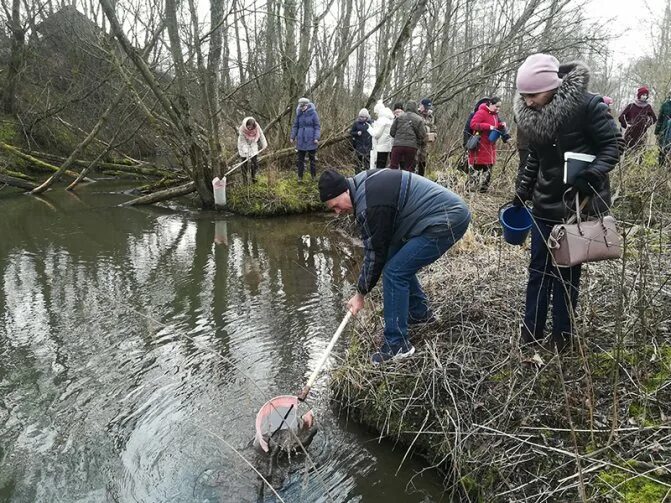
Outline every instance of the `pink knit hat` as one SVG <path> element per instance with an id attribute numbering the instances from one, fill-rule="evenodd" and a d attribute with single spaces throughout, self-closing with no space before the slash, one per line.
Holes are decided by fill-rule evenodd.
<path id="1" fill-rule="evenodd" d="M 539 53 L 531 55 L 527 58 L 518 70 L 516 82 L 518 92 L 524 94 L 534 94 L 552 90 L 557 88 L 562 84 L 562 79 L 558 76 L 559 66 L 559 61 L 553 56 Z"/>

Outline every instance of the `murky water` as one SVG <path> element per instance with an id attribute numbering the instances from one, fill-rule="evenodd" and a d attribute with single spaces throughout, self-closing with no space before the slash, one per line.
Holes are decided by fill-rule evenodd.
<path id="1" fill-rule="evenodd" d="M 117 208 L 125 196 L 110 193 L 110 186 L 92 184 L 76 195 L 54 190 L 39 199 L 0 190 L 0 501 L 127 502 L 257 501 L 260 481 L 246 461 L 261 469 L 267 461 L 251 447 L 255 414 L 264 402 L 275 395 L 298 392 L 342 317 L 344 296 L 350 291 L 359 252 L 337 234 L 329 231 L 325 217 L 305 217 L 262 220 L 157 208 Z M 349 424 L 328 406 L 325 375 L 316 384 L 312 404 L 320 429 L 308 453 L 282 465 L 285 478 L 276 482 L 281 500 L 295 502 L 330 501 L 439 501 L 440 480 L 434 473 L 413 477 L 423 466 L 407 460 L 399 470 L 404 452 Z M 267 489 L 265 501 L 280 501 Z M 334 353 L 343 352 L 344 339 Z"/>

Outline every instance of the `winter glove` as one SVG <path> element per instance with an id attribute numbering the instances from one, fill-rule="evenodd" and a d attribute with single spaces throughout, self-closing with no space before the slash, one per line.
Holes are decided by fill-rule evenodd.
<path id="1" fill-rule="evenodd" d="M 594 191 L 591 186 L 589 181 L 584 177 L 581 176 L 576 178 L 573 185 L 582 197 L 588 197 L 592 195 Z"/>

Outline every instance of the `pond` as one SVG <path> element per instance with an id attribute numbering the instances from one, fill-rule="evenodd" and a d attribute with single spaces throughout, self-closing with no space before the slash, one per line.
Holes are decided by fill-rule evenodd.
<path id="1" fill-rule="evenodd" d="M 344 302 L 352 291 L 360 254 L 349 239 L 333 231 L 326 216 L 293 217 L 256 220 L 222 214 L 191 211 L 186 206 L 129 208 L 116 206 L 128 198 L 115 186 L 97 182 L 73 194 L 57 189 L 38 198 L 0 190 L 0 465 L 0 501 L 161 502 L 257 501 L 260 481 L 248 462 L 262 470 L 268 461 L 251 446 L 256 411 L 274 395 L 299 391 L 344 314 Z M 280 463 L 284 474 L 276 487 L 283 501 L 440 501 L 441 478 L 418 462 L 404 457 L 406 451 L 365 432 L 332 408 L 327 395 L 328 370 L 318 379 L 310 401 L 320 429 L 307 453 Z M 346 335 L 337 345 L 331 361 L 346 349 Z M 266 489 L 265 501 L 280 501 Z"/>

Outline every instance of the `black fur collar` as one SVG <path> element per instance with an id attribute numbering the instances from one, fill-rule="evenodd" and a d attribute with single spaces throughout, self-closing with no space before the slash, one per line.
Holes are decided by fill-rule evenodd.
<path id="1" fill-rule="evenodd" d="M 539 111 L 527 106 L 519 94 L 514 103 L 514 113 L 519 127 L 532 143 L 540 144 L 552 142 L 561 128 L 572 119 L 583 103 L 585 94 L 590 80 L 590 70 L 583 62 L 573 62 L 560 66 L 559 73 L 563 78 L 562 84 L 558 88 L 553 100 Z"/>

